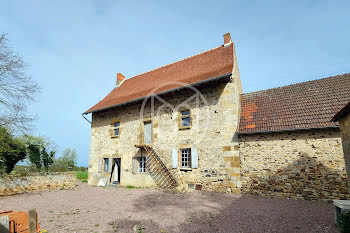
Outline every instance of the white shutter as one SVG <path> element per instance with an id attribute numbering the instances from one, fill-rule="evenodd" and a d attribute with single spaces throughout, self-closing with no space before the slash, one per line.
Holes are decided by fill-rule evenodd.
<path id="1" fill-rule="evenodd" d="M 112 169 L 112 163 L 113 159 L 111 158 L 109 158 L 108 167 L 108 172 L 111 173 Z"/>
<path id="2" fill-rule="evenodd" d="M 99 163 L 98 172 L 101 173 L 102 171 L 102 166 L 103 162 L 102 158 L 99 159 Z"/>
<path id="3" fill-rule="evenodd" d="M 198 168 L 198 155 L 197 148 L 191 148 L 191 167 L 194 168 Z"/>
<path id="4" fill-rule="evenodd" d="M 135 174 L 137 173 L 138 169 L 138 159 L 136 158 L 132 158 L 132 173 Z"/>
<path id="5" fill-rule="evenodd" d="M 177 149 L 172 149 L 172 168 L 177 168 L 178 166 L 178 153 Z"/>

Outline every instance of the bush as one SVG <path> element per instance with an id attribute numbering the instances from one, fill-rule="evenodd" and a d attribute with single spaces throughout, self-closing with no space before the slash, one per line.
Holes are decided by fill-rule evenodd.
<path id="1" fill-rule="evenodd" d="M 16 175 L 22 176 L 26 176 L 30 174 L 32 172 L 30 167 L 25 166 L 21 165 L 16 165 L 12 172 L 11 173 L 11 174 Z"/>
<path id="2" fill-rule="evenodd" d="M 350 233 L 350 212 L 348 212 L 346 213 L 340 214 L 339 219 L 339 225 L 342 233 Z"/>

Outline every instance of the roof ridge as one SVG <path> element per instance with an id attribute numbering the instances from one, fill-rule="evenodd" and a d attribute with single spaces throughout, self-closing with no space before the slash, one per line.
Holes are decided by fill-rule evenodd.
<path id="1" fill-rule="evenodd" d="M 128 77 L 126 81 L 141 75 L 157 70 L 165 67 L 182 61 L 199 55 L 206 53 L 219 48 L 224 46 L 225 45 L 220 45 L 218 46 L 213 48 L 202 52 L 197 53 L 192 55 L 170 63 L 164 65 L 150 70 L 144 72 L 133 76 L 129 78 Z M 232 44 L 234 43 L 232 42 L 231 42 Z"/>
<path id="2" fill-rule="evenodd" d="M 344 73 L 342 74 L 331 76 L 320 78 L 319 78 L 312 80 L 296 83 L 286 85 L 278 87 L 270 88 L 257 91 L 250 92 L 246 93 L 242 93 L 242 95 L 254 94 L 256 93 L 263 92 L 271 90 L 283 88 L 297 85 L 302 84 L 308 83 L 330 78 L 335 78 L 337 77 L 349 75 L 350 77 L 350 73 Z"/>

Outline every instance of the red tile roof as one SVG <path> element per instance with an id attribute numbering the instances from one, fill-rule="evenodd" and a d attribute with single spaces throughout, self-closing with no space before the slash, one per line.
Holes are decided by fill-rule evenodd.
<path id="1" fill-rule="evenodd" d="M 103 110 L 128 102 L 134 101 L 147 96 L 153 91 L 156 93 L 160 93 L 174 89 L 182 86 L 196 83 L 218 77 L 230 74 L 233 68 L 233 43 L 226 47 L 222 46 L 213 49 L 176 62 L 136 76 L 126 80 L 124 82 L 119 88 L 115 88 L 101 101 L 85 112 L 84 114 Z"/>
<path id="2" fill-rule="evenodd" d="M 339 125 L 331 121 L 332 117 L 347 103 L 350 101 L 350 73 L 348 74 L 340 75 L 291 85 L 282 87 L 259 91 L 242 95 L 241 102 L 242 111 L 240 120 L 239 133 L 252 133 L 290 130 L 314 128 L 335 127 Z"/>

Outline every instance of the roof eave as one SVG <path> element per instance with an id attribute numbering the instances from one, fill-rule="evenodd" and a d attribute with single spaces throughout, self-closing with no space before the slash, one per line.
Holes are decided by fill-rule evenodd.
<path id="1" fill-rule="evenodd" d="M 350 102 L 344 106 L 338 113 L 334 115 L 331 121 L 335 122 L 340 121 L 338 120 L 347 114 L 350 113 Z"/>
<path id="2" fill-rule="evenodd" d="M 183 86 L 162 92 L 156 94 L 159 95 L 165 94 L 183 89 L 184 89 L 192 85 L 199 85 L 225 78 L 231 77 L 232 73 L 231 72 L 226 74 L 212 78 L 193 83 Z M 83 115 L 89 114 L 90 113 L 94 113 L 104 111 L 113 108 L 128 104 L 136 102 L 144 99 L 150 96 L 148 95 L 143 97 L 142 97 L 128 101 L 118 104 L 95 110 L 89 111 L 84 112 Z"/>
<path id="3" fill-rule="evenodd" d="M 326 127 L 319 127 L 301 128 L 290 129 L 276 130 L 259 131 L 249 132 L 238 132 L 239 135 L 246 135 L 257 134 L 262 133 L 260 134 L 271 133 L 287 132 L 296 131 L 312 130 L 325 129 L 337 129 L 340 127 L 338 126 L 328 126 Z"/>

